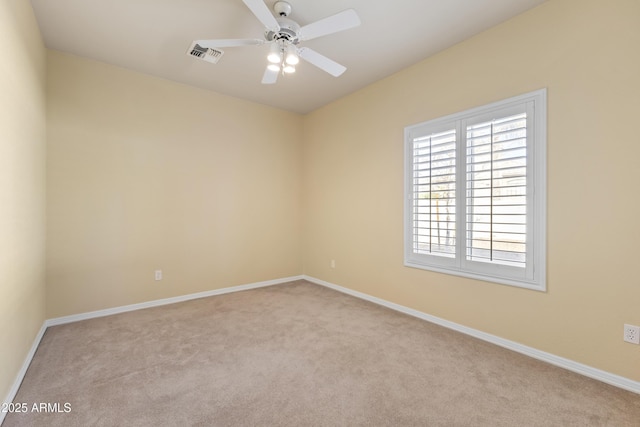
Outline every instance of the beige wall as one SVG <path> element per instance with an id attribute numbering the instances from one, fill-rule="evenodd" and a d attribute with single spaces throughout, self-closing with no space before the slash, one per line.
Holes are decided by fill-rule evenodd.
<path id="1" fill-rule="evenodd" d="M 48 137 L 47 169 L 48 213 L 47 236 L 47 314 L 49 318 L 301 274 L 301 160 L 302 120 L 301 116 L 54 51 L 48 51 L 47 91 Z M 153 281 L 155 269 L 163 270 L 163 281 Z"/>
<path id="2" fill-rule="evenodd" d="M 45 172 L 45 51 L 29 2 L 16 0 L 0 0 L 0 50 L 2 57 L 0 64 L 0 338 L 0 399 L 4 400 L 45 318 L 44 300 L 45 296 L 44 282 Z"/>
<path id="3" fill-rule="evenodd" d="M 623 323 L 640 324 L 640 280 L 636 271 L 640 233 L 638 188 L 640 184 L 638 121 L 640 92 L 640 1 L 552 0 L 541 6 L 305 117 L 304 178 L 305 274 L 413 308 L 464 325 L 639 381 L 640 377 L 640 347 L 622 342 Z M 544 87 L 548 89 L 548 292 L 543 293 L 403 267 L 403 127 Z M 330 268 L 330 259 L 336 259 L 336 269 Z"/>

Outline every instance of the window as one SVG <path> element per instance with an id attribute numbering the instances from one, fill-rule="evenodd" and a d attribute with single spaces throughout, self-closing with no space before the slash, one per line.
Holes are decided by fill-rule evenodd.
<path id="1" fill-rule="evenodd" d="M 546 200 L 546 89 L 405 128 L 405 266 L 430 270 L 545 291 Z"/>

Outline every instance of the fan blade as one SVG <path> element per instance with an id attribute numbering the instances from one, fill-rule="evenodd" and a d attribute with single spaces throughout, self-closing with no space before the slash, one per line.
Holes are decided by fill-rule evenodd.
<path id="1" fill-rule="evenodd" d="M 234 47 L 242 46 L 259 45 L 264 44 L 266 40 L 258 39 L 220 39 L 216 40 L 198 40 L 194 42 L 204 48 L 211 48 Z"/>
<path id="2" fill-rule="evenodd" d="M 279 31 L 280 27 L 277 21 L 263 0 L 242 0 L 245 4 L 265 27 L 266 28 L 275 32 Z"/>
<path id="3" fill-rule="evenodd" d="M 360 19 L 355 10 L 349 9 L 344 11 L 320 20 L 302 27 L 300 30 L 300 40 L 308 40 L 322 36 L 346 30 L 360 25 L 361 23 Z"/>
<path id="4" fill-rule="evenodd" d="M 265 70 L 262 81 L 262 84 L 272 84 L 276 83 L 278 77 L 279 71 L 277 70 L 271 70 L 268 66 Z"/>
<path id="5" fill-rule="evenodd" d="M 346 71 L 346 67 L 322 55 L 311 49 L 303 47 L 298 50 L 298 55 L 305 60 L 313 65 L 334 76 L 335 77 L 339 76 Z"/>

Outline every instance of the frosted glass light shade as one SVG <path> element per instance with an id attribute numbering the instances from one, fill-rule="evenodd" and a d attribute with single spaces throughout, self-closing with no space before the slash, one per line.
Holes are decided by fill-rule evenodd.
<path id="1" fill-rule="evenodd" d="M 269 53 L 267 58 L 269 62 L 276 64 L 280 63 L 282 61 L 282 57 L 279 46 L 275 43 L 271 45 L 270 49 L 270 53 Z"/>
<path id="2" fill-rule="evenodd" d="M 294 47 L 290 44 L 287 49 L 286 63 L 290 65 L 295 65 L 299 63 L 299 58 Z"/>

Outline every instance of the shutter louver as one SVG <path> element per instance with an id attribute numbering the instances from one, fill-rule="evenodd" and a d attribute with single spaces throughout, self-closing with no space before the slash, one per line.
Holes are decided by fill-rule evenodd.
<path id="1" fill-rule="evenodd" d="M 494 263 L 526 268 L 527 234 L 527 115 L 523 113 L 472 125 L 467 127 L 466 204 L 466 260 Z"/>

